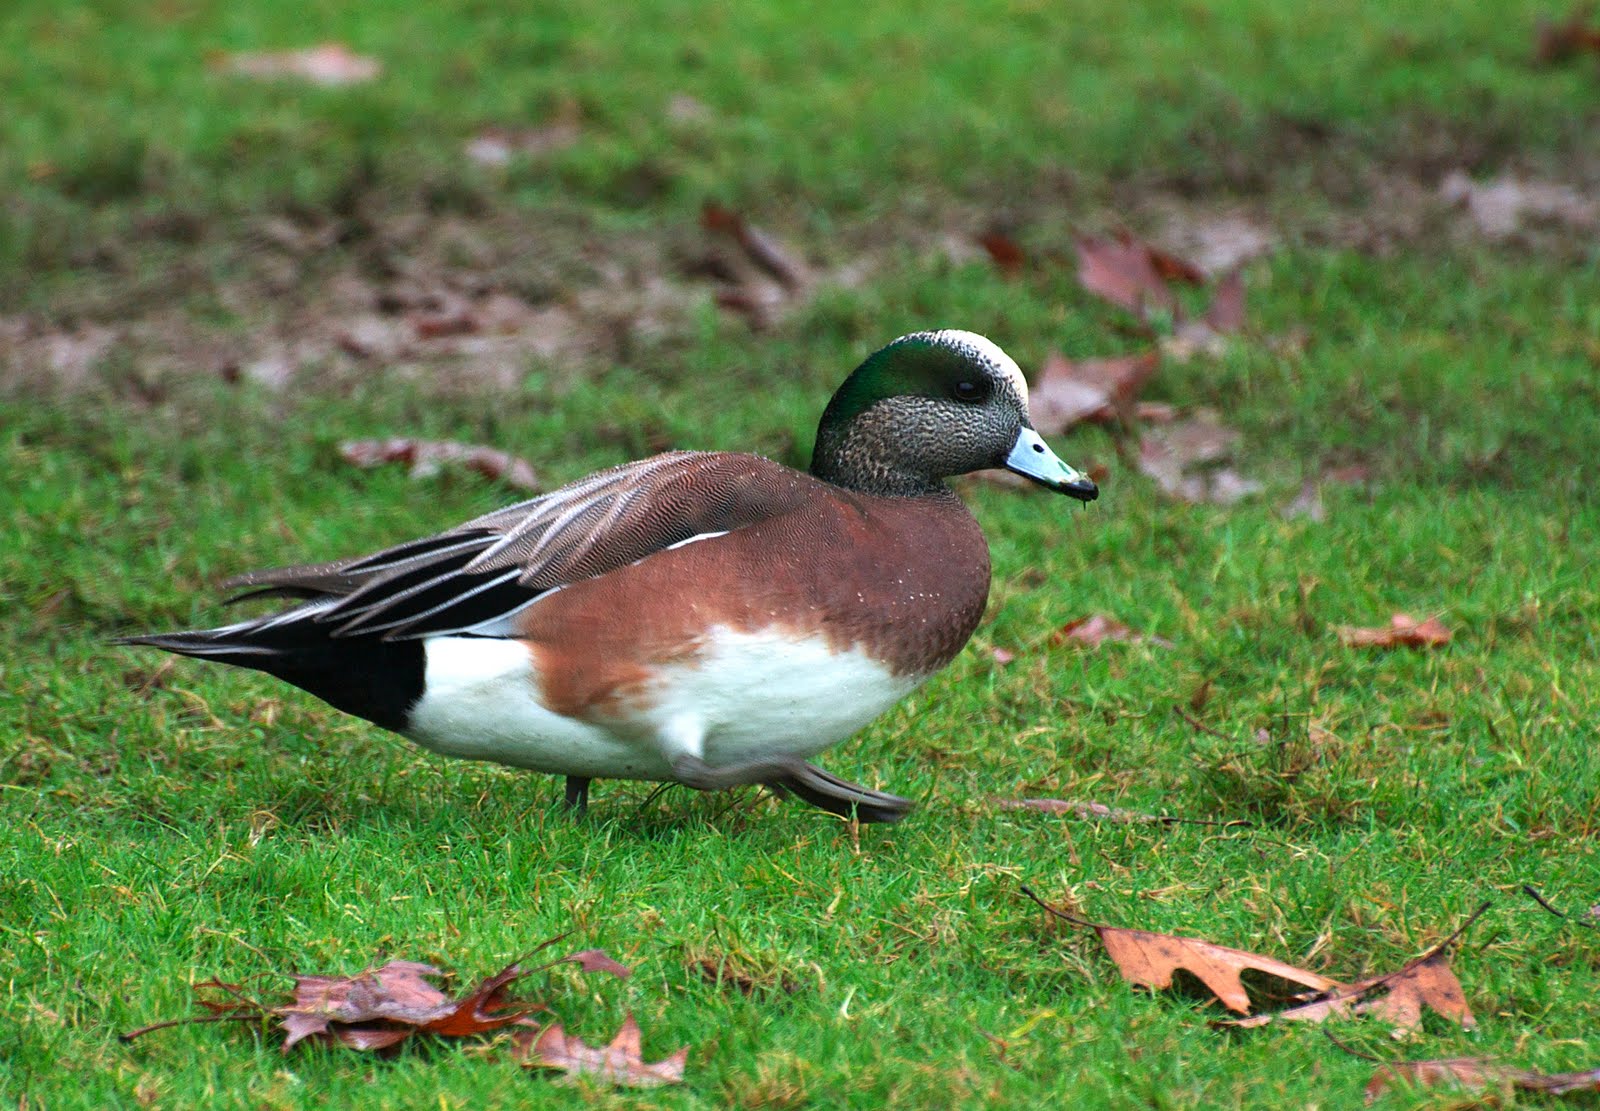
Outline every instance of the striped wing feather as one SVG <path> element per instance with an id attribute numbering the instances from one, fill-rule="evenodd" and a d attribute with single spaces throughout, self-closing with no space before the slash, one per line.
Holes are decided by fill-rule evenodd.
<path id="1" fill-rule="evenodd" d="M 619 568 L 700 534 L 731 531 L 792 509 L 818 488 L 818 480 L 756 456 L 733 453 L 673 452 L 603 471 L 546 495 L 484 515 L 442 534 L 405 543 L 364 557 L 251 572 L 229 581 L 228 587 L 246 589 L 240 597 L 284 596 L 311 599 L 271 621 L 308 619 L 329 627 L 333 637 L 372 636 L 394 641 L 448 633 L 506 634 L 509 617 L 547 591 Z"/>

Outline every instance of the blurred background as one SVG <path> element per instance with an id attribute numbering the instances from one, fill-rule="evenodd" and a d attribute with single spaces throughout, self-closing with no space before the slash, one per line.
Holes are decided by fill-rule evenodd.
<path id="1" fill-rule="evenodd" d="M 0 963 L 20 970 L 3 1000 L 18 1041 L 0 1064 L 38 1077 L 97 1061 L 85 1098 L 122 1106 L 145 1089 L 195 1106 L 204 1084 L 247 1086 L 262 1106 L 301 1101 L 270 1045 L 234 1075 L 236 1044 L 196 1031 L 129 1065 L 112 1033 L 182 1011 L 189 981 L 225 969 L 362 966 L 379 949 L 483 969 L 573 925 L 652 968 L 628 1001 L 664 1047 L 728 1038 L 696 1056 L 701 1096 L 751 1106 L 864 1099 L 921 1106 L 996 1091 L 1025 1106 L 1068 1079 L 1085 1105 L 1239 1105 L 1243 1074 L 1266 1107 L 1304 1101 L 1303 1078 L 1361 1072 L 1317 1038 L 1215 1058 L 1180 1013 L 1120 994 L 1089 956 L 1064 966 L 1012 890 L 1019 875 L 1101 917 L 1320 954 L 1343 969 L 1403 959 L 1461 908 L 1534 877 L 1594 895 L 1600 524 L 1600 19 L 1538 0 L 1047 2 L 928 4 L 10 0 L 0 18 L 0 508 L 0 878 Z M 217 580 L 250 567 L 350 555 L 428 533 L 605 466 L 670 448 L 748 449 L 803 468 L 825 400 L 859 359 L 902 332 L 970 328 L 1005 346 L 1034 382 L 1036 418 L 1062 456 L 1098 478 L 1104 496 L 1084 511 L 980 475 L 960 485 L 992 539 L 996 579 L 986 624 L 950 671 L 828 758 L 841 775 L 919 798 L 922 816 L 863 847 L 751 794 L 740 804 L 612 783 L 595 793 L 602 833 L 551 818 L 552 780 L 435 759 L 261 677 L 105 648 L 114 634 L 217 622 Z M 1468 984 L 1502 1049 L 1555 1013 L 1595 1028 L 1594 960 L 1564 966 L 1565 942 L 1519 927 Z M 1275 841 L 1181 825 L 1053 826 L 982 802 L 1025 795 L 1254 823 Z M 490 1066 L 409 1056 L 388 1081 L 400 1105 L 498 1082 Z M 695 969 L 738 959 L 756 980 L 809 985 L 775 1012 Z M 317 1092 L 365 1092 L 362 1069 L 316 1058 Z M 826 1034 L 857 987 L 862 1037 Z M 970 1037 L 972 1023 L 1015 1037 L 1001 1059 Z M 490 911 L 462 933 L 454 911 L 465 890 Z M 1142 1061 L 1123 1054 L 1132 1028 L 1148 1031 Z"/>

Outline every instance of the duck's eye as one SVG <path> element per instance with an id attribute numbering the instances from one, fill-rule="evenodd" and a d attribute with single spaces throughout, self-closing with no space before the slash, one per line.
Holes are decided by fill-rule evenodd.
<path id="1" fill-rule="evenodd" d="M 987 392 L 985 386 L 982 382 L 974 380 L 961 380 L 956 383 L 953 390 L 955 398 L 964 402 L 977 402 L 983 400 Z"/>

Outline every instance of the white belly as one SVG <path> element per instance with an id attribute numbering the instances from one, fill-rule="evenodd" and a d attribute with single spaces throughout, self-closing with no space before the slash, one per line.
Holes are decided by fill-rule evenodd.
<path id="1" fill-rule="evenodd" d="M 915 688 L 922 678 L 896 675 L 858 649 L 836 654 L 820 639 L 796 642 L 777 630 L 747 633 L 716 629 L 696 662 L 665 665 L 642 694 L 640 711 L 614 726 L 580 721 L 551 712 L 542 703 L 531 653 L 515 640 L 445 637 L 426 640 L 425 694 L 411 712 L 407 736 L 440 753 L 565 775 L 671 780 L 671 758 L 685 751 L 718 768 L 776 754 L 809 757 L 857 731 Z"/>

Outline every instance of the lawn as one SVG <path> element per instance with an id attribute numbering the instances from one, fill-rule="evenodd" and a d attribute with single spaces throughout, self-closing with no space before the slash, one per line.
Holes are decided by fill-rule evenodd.
<path id="1" fill-rule="evenodd" d="M 1372 1067 L 1307 1024 L 1225 1034 L 1214 1002 L 1128 987 L 1091 933 L 1046 918 L 1019 885 L 1098 922 L 1198 936 L 1348 979 L 1399 968 L 1493 900 L 1452 961 L 1480 1023 L 1473 1034 L 1435 1017 L 1403 1044 L 1373 1020 L 1334 1023 L 1340 1043 L 1384 1059 L 1489 1056 L 1548 1071 L 1600 1065 L 1600 931 L 1547 914 L 1519 890 L 1530 883 L 1577 919 L 1600 898 L 1600 574 L 1600 297 L 1595 234 L 1545 220 L 1497 238 L 1436 196 L 1439 177 L 1515 171 L 1596 197 L 1600 85 L 1592 61 L 1532 66 L 1533 4 L 1329 4 L 1301 17 L 1265 0 L 1159 5 L 860 6 L 839 12 L 660 4 L 620 22 L 592 2 L 512 15 L 501 5 L 54 4 L 28 0 L 0 28 L 0 172 L 11 200 L 0 262 L 4 535 L 0 560 L 0 1092 L 29 1106 L 808 1106 L 1357 1107 Z M 1264 489 L 1231 506 L 1174 502 L 1138 471 L 1128 439 L 1085 425 L 1053 440 L 1069 463 L 1104 467 L 1103 498 L 1089 507 L 979 481 L 961 487 L 990 536 L 995 575 L 987 620 L 953 667 L 821 761 L 839 774 L 919 801 L 902 825 L 860 828 L 754 791 L 712 796 L 601 781 L 586 821 L 562 813 L 555 779 L 439 759 L 263 677 L 106 645 L 121 633 L 218 622 L 219 579 L 251 567 L 352 554 L 441 529 L 521 495 L 473 473 L 354 469 L 338 456 L 344 439 L 405 434 L 492 444 L 527 458 L 548 487 L 667 446 L 753 450 L 801 467 L 828 394 L 863 355 L 901 332 L 946 324 L 989 333 L 1033 372 L 1052 351 L 1085 358 L 1144 347 L 1129 317 L 1080 289 L 1069 261 L 1072 228 L 1164 234 L 1242 212 L 1273 241 L 1245 265 L 1250 326 L 1217 354 L 1167 360 L 1145 397 L 1216 412 L 1243 437 L 1235 465 Z M 392 957 L 432 961 L 468 983 L 563 932 L 634 967 L 625 983 L 554 970 L 527 986 L 585 1040 L 605 1040 L 631 1010 L 651 1059 L 690 1047 L 686 1084 L 639 1095 L 524 1073 L 492 1052 L 416 1042 L 389 1058 L 305 1045 L 286 1056 L 249 1028 L 192 1025 L 121 1044 L 118 1033 L 193 1011 L 191 984 L 292 972 L 354 972 Z M 329 346 L 288 391 L 244 372 L 264 335 L 323 328 L 348 274 L 384 284 L 411 266 L 484 282 L 582 325 L 557 352 L 529 351 L 492 387 Z M 762 330 L 714 304 L 695 216 L 709 198 L 735 205 L 809 261 L 817 287 Z M 386 63 L 378 82 L 335 91 L 230 79 L 207 68 L 209 52 L 293 46 L 338 39 Z M 486 125 L 538 126 L 573 104 L 581 127 L 572 145 L 495 170 L 469 164 L 461 144 Z M 1455 635 L 1437 650 L 1352 649 L 1337 631 L 1403 613 L 1438 617 Z M 1056 797 L 1226 825 L 1116 823 L 997 808 L 1017 797 Z M 117 336 L 66 386 L 29 364 L 50 337 Z M 659 277 L 672 299 L 661 323 L 618 330 L 599 301 Z M 1100 612 L 1167 641 L 1075 648 L 1054 635 L 1068 620 Z M 947 244 L 994 226 L 1013 234 L 1031 261 L 1017 278 Z M 261 234 L 284 222 L 335 234 L 281 263 Z M 1306 483 L 1343 467 L 1365 479 L 1322 484 L 1323 519 L 1284 513 Z M 1399 1092 L 1385 1106 L 1440 1106 L 1457 1096 Z"/>

